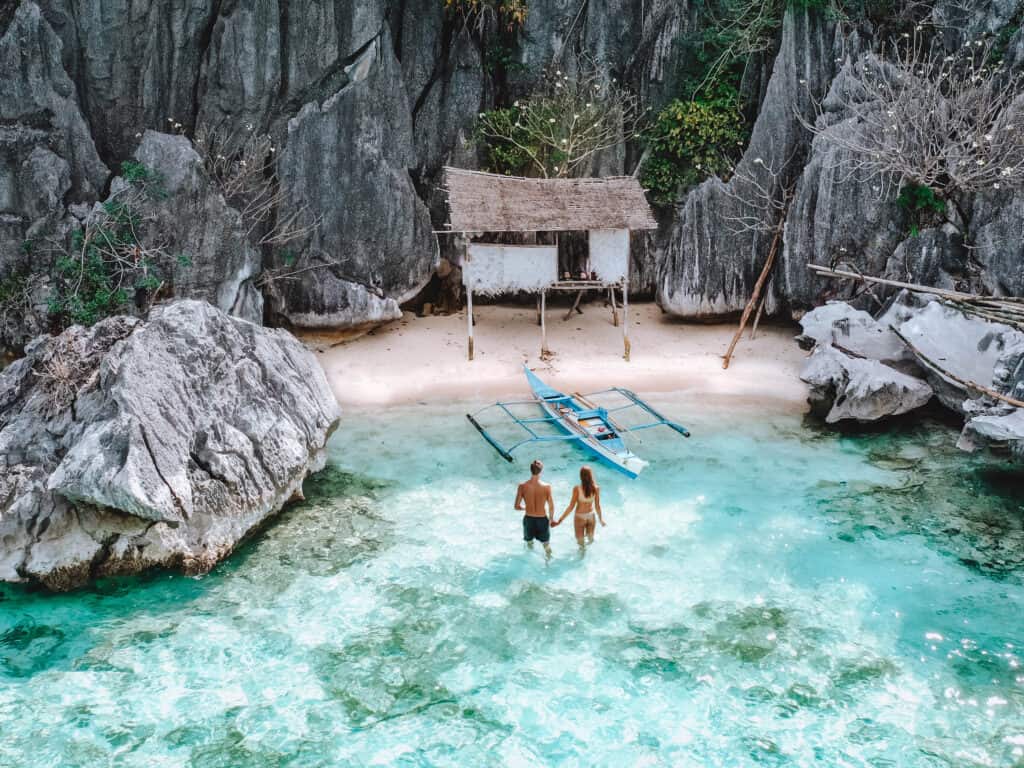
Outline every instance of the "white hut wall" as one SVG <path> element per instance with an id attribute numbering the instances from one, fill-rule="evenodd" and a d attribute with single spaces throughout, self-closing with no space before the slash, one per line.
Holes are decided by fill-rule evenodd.
<path id="1" fill-rule="evenodd" d="M 607 282 L 618 282 L 628 276 L 629 268 L 630 234 L 628 230 L 622 229 L 613 230 L 590 230 L 589 235 L 590 257 L 590 269 L 595 272 L 598 279 Z"/>
<path id="2" fill-rule="evenodd" d="M 472 243 L 467 248 L 467 257 L 463 265 L 463 284 L 475 293 L 485 296 L 494 296 L 507 293 L 524 292 L 538 292 L 557 280 L 558 251 L 556 246 L 524 246 Z"/>

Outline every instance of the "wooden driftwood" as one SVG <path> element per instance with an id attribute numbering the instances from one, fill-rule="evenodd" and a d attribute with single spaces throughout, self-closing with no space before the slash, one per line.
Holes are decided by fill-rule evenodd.
<path id="1" fill-rule="evenodd" d="M 867 284 L 876 284 L 908 290 L 912 292 L 934 295 L 963 312 L 991 322 L 1006 324 L 1024 332 L 1024 297 L 996 297 L 965 293 L 871 276 L 855 272 L 830 268 L 819 265 L 812 264 L 807 267 L 820 276 L 858 281 Z"/>
<path id="2" fill-rule="evenodd" d="M 733 337 L 723 360 L 723 370 L 728 368 L 735 349 L 749 320 L 750 316 L 759 300 L 763 289 L 773 268 L 782 237 L 784 217 L 776 229 L 765 264 L 754 287 L 752 295 L 745 308 L 740 321 L 739 327 Z"/>

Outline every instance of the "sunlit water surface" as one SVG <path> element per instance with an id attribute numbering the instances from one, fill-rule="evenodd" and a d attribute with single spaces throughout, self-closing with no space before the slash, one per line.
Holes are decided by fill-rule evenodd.
<path id="1" fill-rule="evenodd" d="M 1001 464 L 956 453 L 953 432 L 935 424 L 882 435 L 836 436 L 806 427 L 799 417 L 709 410 L 694 402 L 663 397 L 658 404 L 693 427 L 692 440 L 649 431 L 635 450 L 653 461 L 641 480 L 630 481 L 598 468 L 608 525 L 581 559 L 568 525 L 555 530 L 552 562 L 524 548 L 511 497 L 526 464 L 508 465 L 486 447 L 456 409 L 412 407 L 371 414 L 350 413 L 333 441 L 333 468 L 307 484 L 308 496 L 213 574 L 199 580 L 167 575 L 111 582 L 68 596 L 48 596 L 5 587 L 0 597 L 0 765 L 261 766 L 380 765 L 435 766 L 806 766 L 1024 766 L 1024 491 Z M 563 447 L 543 451 L 559 504 L 565 503 L 581 456 Z"/>

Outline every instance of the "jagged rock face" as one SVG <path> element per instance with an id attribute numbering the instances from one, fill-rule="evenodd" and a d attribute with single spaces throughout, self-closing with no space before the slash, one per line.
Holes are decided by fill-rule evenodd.
<path id="1" fill-rule="evenodd" d="M 64 42 L 64 65 L 78 85 L 96 142 L 105 156 L 121 159 L 130 156 L 136 134 L 148 128 L 166 128 L 170 118 L 192 128 L 196 112 L 196 86 L 205 49 L 208 45 L 216 4 L 206 0 L 168 0 L 159 3 L 134 0 L 92 0 L 88 3 L 69 0 L 42 0 L 41 4 Z"/>
<path id="2" fill-rule="evenodd" d="M 830 142 L 828 135 L 860 130 L 853 120 L 842 120 L 828 128 L 828 133 L 815 138 L 809 160 L 798 182 L 785 229 L 784 245 L 779 268 L 780 288 L 791 311 L 812 307 L 827 298 L 839 297 L 853 288 L 819 278 L 806 268 L 808 264 L 831 264 L 835 258 L 855 261 L 866 274 L 883 275 L 887 261 L 905 235 L 904 217 L 896 204 L 894 192 L 877 181 L 865 182 L 851 175 L 849 151 Z"/>
<path id="3" fill-rule="evenodd" d="M 926 381 L 908 375 L 877 361 L 852 357 L 838 350 L 830 344 L 817 347 L 801 371 L 801 379 L 810 386 L 809 398 L 813 411 L 824 414 L 827 423 L 836 423 L 841 421 L 872 422 L 885 418 L 903 414 L 924 406 L 931 399 L 933 391 Z"/>
<path id="4" fill-rule="evenodd" d="M 323 102 L 309 102 L 288 124 L 287 144 L 278 162 L 284 200 L 283 216 L 304 207 L 321 215 L 320 225 L 308 240 L 296 248 L 300 268 L 321 264 L 324 268 L 310 269 L 278 284 L 276 314 L 292 325 L 310 327 L 347 327 L 369 321 L 391 320 L 401 315 L 397 305 L 414 295 L 428 280 L 438 258 L 428 210 L 418 198 L 407 169 L 415 164 L 413 133 L 401 74 L 386 27 L 345 70 L 347 84 Z"/>
<path id="5" fill-rule="evenodd" d="M 105 195 L 110 169 L 134 154 L 146 129 L 167 131 L 170 118 L 189 135 L 199 128 L 269 132 L 278 148 L 279 172 L 289 195 L 283 217 L 299 208 L 322 220 L 320 231 L 303 243 L 265 249 L 260 262 L 277 270 L 315 268 L 269 286 L 269 319 L 306 326 L 356 326 L 397 317 L 399 304 L 426 283 L 438 258 L 431 230 L 441 228 L 446 211 L 436 183 L 442 164 L 477 167 L 472 131 L 477 114 L 503 98 L 527 93 L 546 67 L 572 69 L 574 56 L 584 53 L 631 88 L 654 114 L 680 92 L 689 35 L 699 35 L 700 4 L 682 0 L 600 0 L 582 4 L 551 0 L 531 1 L 523 31 L 481 37 L 440 0 L 353 0 L 343 3 L 314 0 L 89 0 L 21 0 L 0 40 L 3 70 L 15 74 L 0 84 L 0 278 L 37 265 L 19 250 L 28 233 L 46 229 L 65 234 L 86 214 L 71 204 L 91 204 Z M 809 119 L 837 74 L 879 47 L 869 30 L 835 24 L 821 9 L 791 8 L 786 14 L 777 57 L 758 55 L 749 64 L 741 87 L 758 120 L 739 172 L 768 182 L 766 170 L 794 162 L 773 187 L 800 178 L 765 310 L 798 314 L 828 297 L 848 296 L 849 286 L 813 279 L 806 263 L 847 259 L 869 273 L 1011 293 L 1024 290 L 1023 204 L 1006 192 L 967 201 L 969 243 L 947 228 L 927 229 L 914 239 L 890 192 L 873 190 L 842 172 L 842 152 L 820 136 L 811 148 L 796 113 Z M 738 231 L 737 218 L 751 219 L 742 183 L 708 180 L 665 214 L 658 234 L 634 237 L 633 292 L 657 294 L 666 311 L 685 316 L 719 315 L 743 309 L 770 247 L 773 213 L 763 211 L 758 232 Z M 935 20 L 952 24 L 950 44 L 983 31 L 1000 31 L 1021 12 L 1022 0 L 990 0 L 972 4 L 936 2 Z M 591 170 L 601 174 L 631 172 L 641 146 L 598 154 Z M 45 328 L 44 316 L 0 320 L 0 334 L 22 339 Z M 1024 65 L 1024 37 L 1018 31 L 1007 48 L 1007 62 Z M 200 234 L 228 238 L 220 256 L 231 251 L 232 226 Z M 853 130 L 841 114 L 831 113 L 829 131 Z M 45 289 L 37 286 L 33 304 L 45 307 Z M 246 316 L 255 316 L 258 303 L 248 296 Z M 220 272 L 239 275 L 237 260 Z"/>
<path id="6" fill-rule="evenodd" d="M 980 281 L 984 290 L 998 296 L 1024 296 L 1024 191 L 1018 190 L 1002 194 L 991 192 L 978 196 L 973 207 L 974 238 L 975 248 L 971 257 L 981 266 Z"/>
<path id="7" fill-rule="evenodd" d="M 670 313 L 690 316 L 715 315 L 742 310 L 750 296 L 773 238 L 772 231 L 777 224 L 775 210 L 761 204 L 761 197 L 746 180 L 755 178 L 759 186 L 773 195 L 790 182 L 797 171 L 789 161 L 805 147 L 809 138 L 797 115 L 812 116 L 812 99 L 821 97 L 831 80 L 834 67 L 834 28 L 822 14 L 792 9 L 785 14 L 782 41 L 761 112 L 756 121 L 749 146 L 737 168 L 736 177 L 728 185 L 713 177 L 692 191 L 677 208 L 671 221 L 660 234 L 662 249 L 658 282 L 658 302 Z M 743 227 L 741 220 L 757 219 L 755 232 Z M 772 312 L 775 303 L 771 300 L 765 307 Z"/>
<path id="8" fill-rule="evenodd" d="M 162 306 L 148 322 L 117 316 L 87 329 L 77 326 L 56 337 L 40 337 L 28 347 L 26 356 L 0 374 L 0 580 L 33 580 L 57 591 L 77 587 L 96 577 L 170 566 L 191 573 L 203 573 L 232 551 L 236 544 L 301 491 L 303 478 L 324 465 L 326 440 L 338 423 L 339 411 L 322 371 L 311 353 L 286 332 L 270 330 L 229 317 L 205 302 L 183 301 Z"/>
<path id="9" fill-rule="evenodd" d="M 147 131 L 135 153 L 136 159 L 158 178 L 157 193 L 146 200 L 142 215 L 145 221 L 145 238 L 151 242 L 164 243 L 164 251 L 171 256 L 166 266 L 175 297 L 202 299 L 235 316 L 257 323 L 262 321 L 263 309 L 262 295 L 253 283 L 262 268 L 261 254 L 250 243 L 241 214 L 227 204 L 215 185 L 205 174 L 202 161 L 187 138 Z M 113 194 L 120 188 L 120 180 L 111 185 Z"/>

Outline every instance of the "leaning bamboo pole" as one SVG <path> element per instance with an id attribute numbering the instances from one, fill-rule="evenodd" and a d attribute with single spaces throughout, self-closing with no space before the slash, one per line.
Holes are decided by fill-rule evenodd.
<path id="1" fill-rule="evenodd" d="M 728 369 L 733 353 L 740 339 L 770 274 L 774 265 L 780 242 L 782 237 L 784 216 L 776 228 L 768 256 L 756 283 L 751 297 L 745 306 L 738 329 L 734 335 L 723 359 L 723 369 Z"/>

